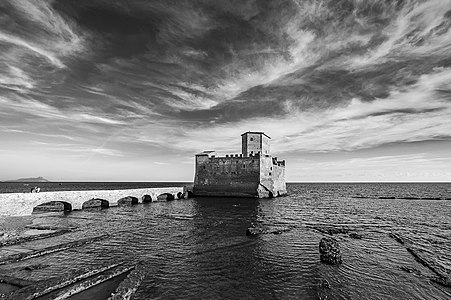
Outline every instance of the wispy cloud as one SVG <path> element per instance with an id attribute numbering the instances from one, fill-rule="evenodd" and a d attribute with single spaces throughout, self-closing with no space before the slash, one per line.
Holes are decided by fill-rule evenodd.
<path id="1" fill-rule="evenodd" d="M 4 148 L 23 147 L 29 141 L 41 144 L 29 151 L 45 151 L 55 145 L 52 151 L 94 164 L 119 158 L 136 165 L 153 160 L 163 163 L 170 157 L 177 162 L 162 169 L 185 163 L 198 151 L 212 148 L 224 154 L 240 152 L 240 134 L 249 130 L 263 131 L 273 137 L 273 151 L 291 156 L 318 153 L 343 153 L 375 148 L 382 145 L 451 139 L 451 70 L 448 65 L 451 48 L 451 0 L 412 1 L 303 1 L 293 0 L 271 1 L 191 1 L 185 2 L 139 1 L 113 2 L 97 0 L 61 1 L 9 0 L 1 2 L 0 7 L 5 13 L 0 21 L 0 135 L 9 141 Z"/>

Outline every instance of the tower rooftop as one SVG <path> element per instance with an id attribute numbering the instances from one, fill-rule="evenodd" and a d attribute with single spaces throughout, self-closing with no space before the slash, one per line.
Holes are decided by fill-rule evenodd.
<path id="1" fill-rule="evenodd" d="M 271 139 L 270 137 L 263 132 L 248 131 L 240 135 L 242 136 L 246 134 L 260 134 L 264 135 L 270 139 Z"/>

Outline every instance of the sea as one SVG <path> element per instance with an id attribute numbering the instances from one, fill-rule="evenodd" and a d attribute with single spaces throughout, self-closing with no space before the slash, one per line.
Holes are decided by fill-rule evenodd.
<path id="1" fill-rule="evenodd" d="M 451 299 L 451 183 L 288 183 L 288 196 L 270 199 L 224 198 L 194 198 L 164 202 L 155 202 L 127 207 L 113 207 L 99 211 L 76 211 L 60 216 L 46 216 L 0 217 L 0 231 L 7 231 L 30 223 L 71 229 L 70 233 L 46 239 L 27 242 L 29 246 L 37 248 L 107 234 L 108 238 L 100 239 L 92 243 L 18 262 L 0 265 L 0 274 L 38 281 L 75 272 L 83 268 L 93 268 L 114 262 L 140 263 L 146 269 L 145 277 L 132 299 Z M 130 189 L 173 185 L 176 183 L 39 183 L 26 186 L 22 183 L 0 183 L 0 193 L 27 192 L 36 184 L 44 191 L 104 189 Z M 338 265 L 327 265 L 320 262 L 318 242 L 325 237 L 332 237 L 341 247 L 342 263 Z M 247 237 L 246 230 L 251 227 L 262 228 L 261 234 Z M 94 298 L 107 299 L 109 293 L 100 291 Z M 84 299 L 81 293 L 71 299 Z"/>

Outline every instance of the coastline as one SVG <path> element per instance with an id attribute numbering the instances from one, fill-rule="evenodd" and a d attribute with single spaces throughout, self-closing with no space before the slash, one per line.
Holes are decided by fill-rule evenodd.
<path id="1" fill-rule="evenodd" d="M 22 216 L 31 215 L 34 207 L 40 204 L 52 201 L 60 201 L 69 202 L 72 206 L 73 210 L 81 209 L 84 202 L 94 198 L 99 198 L 109 201 L 110 206 L 117 206 L 118 200 L 124 197 L 131 196 L 138 198 L 138 203 L 142 203 L 141 197 L 144 195 L 149 195 L 152 197 L 152 201 L 156 201 L 158 195 L 165 193 L 170 193 L 174 195 L 181 191 L 183 192 L 184 187 L 164 187 L 160 188 L 127 189 L 117 190 L 95 190 L 73 191 L 58 191 L 34 193 L 10 193 L 0 194 L 0 217 L 11 216 Z"/>

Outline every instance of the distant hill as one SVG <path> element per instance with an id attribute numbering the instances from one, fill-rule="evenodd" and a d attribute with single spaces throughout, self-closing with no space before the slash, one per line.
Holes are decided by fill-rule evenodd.
<path id="1" fill-rule="evenodd" d="M 42 177 L 36 177 L 34 178 L 22 178 L 14 180 L 9 180 L 3 182 L 50 182 L 50 181 Z"/>

